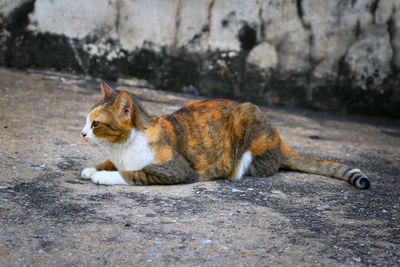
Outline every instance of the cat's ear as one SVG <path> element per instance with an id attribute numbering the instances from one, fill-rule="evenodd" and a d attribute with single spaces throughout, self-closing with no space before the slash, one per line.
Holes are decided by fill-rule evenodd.
<path id="1" fill-rule="evenodd" d="M 117 94 L 117 92 L 110 86 L 105 82 L 103 80 L 101 83 L 101 92 L 103 100 L 108 100 L 116 96 Z"/>
<path id="2" fill-rule="evenodd" d="M 130 95 L 127 91 L 123 90 L 125 91 L 120 92 L 114 104 L 115 109 L 116 108 L 121 119 L 126 120 L 131 119 L 132 114 L 133 110 L 133 101 Z"/>

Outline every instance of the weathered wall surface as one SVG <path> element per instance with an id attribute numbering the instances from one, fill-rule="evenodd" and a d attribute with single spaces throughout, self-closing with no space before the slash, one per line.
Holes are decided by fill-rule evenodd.
<path id="1" fill-rule="evenodd" d="M 110 79 L 127 76 L 133 76 L 145 79 L 155 86 L 162 89 L 246 99 L 260 102 L 332 110 L 400 117 L 400 0 L 340 0 L 330 1 L 308 0 L 169 0 L 88 0 L 77 3 L 59 0 L 22 0 L 14 1 L 0 0 L 1 31 L 0 40 L 0 64 L 11 67 L 23 68 L 32 67 L 71 71 L 100 76 Z"/>

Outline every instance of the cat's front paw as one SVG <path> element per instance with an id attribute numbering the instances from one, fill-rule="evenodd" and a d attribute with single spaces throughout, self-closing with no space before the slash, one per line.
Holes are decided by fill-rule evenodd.
<path id="1" fill-rule="evenodd" d="M 94 168 L 90 167 L 88 168 L 84 168 L 81 173 L 81 178 L 86 179 L 91 179 L 92 176 L 96 173 L 97 173 L 97 170 Z"/>
<path id="2" fill-rule="evenodd" d="M 98 171 L 100 172 L 96 172 L 91 178 L 92 181 L 97 184 L 108 185 L 128 185 L 118 171 Z"/>

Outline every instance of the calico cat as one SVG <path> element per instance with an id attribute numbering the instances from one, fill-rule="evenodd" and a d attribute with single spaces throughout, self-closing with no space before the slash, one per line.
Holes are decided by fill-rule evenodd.
<path id="1" fill-rule="evenodd" d="M 241 104 L 230 100 L 209 100 L 190 103 L 173 113 L 165 116 L 150 116 L 136 98 L 126 91 L 117 92 L 104 82 L 101 85 L 102 99 L 92 109 L 86 119 L 86 123 L 81 135 L 91 144 L 99 146 L 107 152 L 109 160 L 93 168 L 85 168 L 81 174 L 82 178 L 91 179 L 94 183 L 108 185 L 143 185 L 188 183 L 225 178 L 235 181 L 240 181 L 244 175 L 255 176 L 269 176 L 281 169 L 291 170 L 333 177 L 342 180 L 348 181 L 357 188 L 366 189 L 371 185 L 367 176 L 359 170 L 331 161 L 307 158 L 296 152 L 282 142 L 277 130 L 263 112 L 255 105 L 248 103 Z"/>

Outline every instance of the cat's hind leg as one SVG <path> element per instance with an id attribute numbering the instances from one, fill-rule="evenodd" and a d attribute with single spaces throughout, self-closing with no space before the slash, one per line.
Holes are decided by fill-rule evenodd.
<path id="1" fill-rule="evenodd" d="M 230 127 L 232 147 L 234 147 L 233 158 L 234 167 L 228 179 L 239 181 L 243 175 L 250 174 L 253 176 L 268 176 L 276 172 L 281 164 L 282 159 L 279 148 L 280 139 L 277 131 L 268 118 L 260 108 L 250 103 L 244 103 L 235 108 L 230 117 Z"/>
<path id="2" fill-rule="evenodd" d="M 263 154 L 255 156 L 253 159 L 252 163 L 249 167 L 248 173 L 252 176 L 255 177 L 265 177 L 270 176 L 277 172 L 282 164 L 283 158 L 278 147 L 274 149 L 265 151 Z"/>

